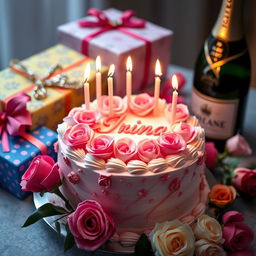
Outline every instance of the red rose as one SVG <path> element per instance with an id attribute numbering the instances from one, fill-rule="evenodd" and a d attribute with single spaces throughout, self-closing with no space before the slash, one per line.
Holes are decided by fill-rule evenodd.
<path id="1" fill-rule="evenodd" d="M 169 155 L 176 154 L 182 151 L 186 148 L 186 143 L 182 136 L 175 133 L 169 132 L 170 133 L 165 133 L 160 135 L 157 140 L 158 145 L 159 145 L 162 155 L 165 156 Z"/>
<path id="2" fill-rule="evenodd" d="M 89 153 L 96 157 L 101 158 L 105 160 L 110 158 L 113 154 L 114 148 L 113 146 L 114 142 L 114 138 L 110 136 L 106 135 L 100 135 L 96 137 L 88 144 L 87 144 L 86 148 L 88 152 Z"/>
<path id="3" fill-rule="evenodd" d="M 217 160 L 218 152 L 216 148 L 214 143 L 212 142 L 206 142 L 205 146 L 206 156 L 205 163 L 208 168 L 215 168 L 217 164 Z"/>
<path id="4" fill-rule="evenodd" d="M 97 249 L 107 241 L 115 232 L 115 224 L 113 220 L 104 210 L 98 202 L 94 201 L 87 200 L 80 203 L 79 204 L 74 212 L 68 216 L 68 222 L 70 230 L 73 235 L 75 239 L 76 244 L 78 248 L 86 250 L 93 251 Z"/>
<path id="5" fill-rule="evenodd" d="M 22 188 L 23 191 L 39 192 L 52 190 L 55 186 L 60 184 L 61 182 L 61 178 L 58 165 L 57 165 L 51 157 L 44 155 L 40 155 L 36 157 L 35 157 L 30 165 L 24 174 L 23 173 L 22 179 L 20 184 Z"/>
<path id="6" fill-rule="evenodd" d="M 233 185 L 238 189 L 243 192 L 248 194 L 254 197 L 256 197 L 256 169 L 254 170 L 249 169 L 245 168 L 238 168 L 234 170 L 235 174 L 236 174 L 232 181 Z"/>

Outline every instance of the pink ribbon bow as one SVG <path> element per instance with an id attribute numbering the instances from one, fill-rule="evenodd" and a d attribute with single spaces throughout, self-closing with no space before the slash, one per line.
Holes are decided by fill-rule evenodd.
<path id="1" fill-rule="evenodd" d="M 30 112 L 26 109 L 26 103 L 31 100 L 31 97 L 27 95 L 24 93 L 19 93 L 5 103 L 3 107 L 3 111 L 0 112 L 0 134 L 2 142 L 2 148 L 3 152 L 9 152 L 10 148 L 8 139 L 8 135 L 14 136 L 18 135 L 22 135 L 25 131 L 25 127 L 31 125 L 32 123 L 31 116 Z"/>
<path id="2" fill-rule="evenodd" d="M 114 22 L 109 19 L 104 13 L 103 11 L 93 8 L 92 8 L 88 10 L 88 14 L 97 18 L 97 21 L 95 21 L 83 20 L 78 22 L 81 27 L 102 27 L 114 29 L 115 28 L 122 27 L 137 28 L 141 28 L 145 27 L 145 21 L 136 19 L 137 20 L 131 19 L 135 16 L 135 12 L 132 10 L 128 10 L 124 12 L 121 16 L 119 21 L 118 22 Z"/>

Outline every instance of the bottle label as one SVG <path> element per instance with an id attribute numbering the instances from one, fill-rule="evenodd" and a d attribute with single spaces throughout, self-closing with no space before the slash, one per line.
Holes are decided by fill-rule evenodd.
<path id="1" fill-rule="evenodd" d="M 213 139 L 226 139 L 234 135 L 235 126 L 236 122 L 237 114 L 237 110 L 239 101 L 238 99 L 232 100 L 226 100 L 218 99 L 204 95 L 194 88 L 193 88 L 192 92 L 191 103 L 191 108 L 192 112 L 196 115 L 205 131 L 207 137 Z"/>

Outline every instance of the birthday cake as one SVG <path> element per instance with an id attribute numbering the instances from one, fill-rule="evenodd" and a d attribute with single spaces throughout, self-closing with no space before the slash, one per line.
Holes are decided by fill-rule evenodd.
<path id="1" fill-rule="evenodd" d="M 145 93 L 136 95 L 132 95 L 128 105 L 126 99 L 114 95 L 112 114 L 109 116 L 109 100 L 108 96 L 102 96 L 101 106 L 95 101 L 91 103 L 89 110 L 84 107 L 74 108 L 58 127 L 58 164 L 63 176 L 62 192 L 69 200 L 74 207 L 85 200 L 92 200 L 98 202 L 102 207 L 114 220 L 116 227 L 116 232 L 110 239 L 109 245 L 112 250 L 121 251 L 120 247 L 133 247 L 142 233 L 148 234 L 154 227 L 156 223 L 177 219 L 186 223 L 191 223 L 205 211 L 209 189 L 204 172 L 204 146 L 205 142 L 204 131 L 200 126 L 196 117 L 190 115 L 187 106 L 179 103 L 176 108 L 175 121 L 170 120 L 171 116 L 171 104 L 167 104 L 164 100 L 158 99 L 157 108 L 152 97 Z"/>

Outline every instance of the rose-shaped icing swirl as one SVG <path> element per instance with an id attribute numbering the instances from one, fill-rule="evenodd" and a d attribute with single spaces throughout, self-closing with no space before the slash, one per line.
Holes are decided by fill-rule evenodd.
<path id="1" fill-rule="evenodd" d="M 127 108 L 127 101 L 118 96 L 113 96 L 113 116 L 118 116 L 122 115 L 126 112 Z M 102 96 L 102 114 L 106 116 L 110 115 L 109 114 L 109 97 L 107 96 Z"/>
<path id="2" fill-rule="evenodd" d="M 128 171 L 130 174 L 139 175 L 143 174 L 143 173 L 147 172 L 147 164 L 139 160 L 132 160 L 130 161 L 129 161 L 127 165 Z"/>
<path id="3" fill-rule="evenodd" d="M 214 243 L 212 243 L 206 240 L 202 239 L 197 241 L 196 240 L 195 247 L 195 255 L 198 256 L 226 256 L 226 253 L 222 247 Z"/>
<path id="4" fill-rule="evenodd" d="M 106 164 L 105 169 L 106 167 L 107 172 L 112 172 L 119 173 L 127 171 L 127 167 L 125 163 L 121 160 L 116 158 L 110 158 Z"/>
<path id="5" fill-rule="evenodd" d="M 92 155 L 98 158 L 101 158 L 105 160 L 110 158 L 113 154 L 114 148 L 114 139 L 112 136 L 106 135 L 99 135 L 91 140 L 86 146 L 87 151 Z"/>
<path id="6" fill-rule="evenodd" d="M 69 113 L 68 117 L 72 117 L 75 123 L 81 123 L 86 124 L 91 127 L 92 127 L 97 123 L 99 122 L 100 116 L 100 112 L 97 110 L 88 110 L 84 108 L 80 107 L 75 107 L 77 108 L 73 108 Z"/>
<path id="7" fill-rule="evenodd" d="M 95 170 L 101 170 L 105 169 L 105 161 L 102 159 L 97 158 L 90 154 L 87 154 L 85 158 L 84 164 L 86 169 Z"/>
<path id="8" fill-rule="evenodd" d="M 187 158 L 185 154 L 177 154 L 175 155 L 170 155 L 165 158 L 167 159 L 165 159 L 169 166 L 173 168 L 178 168 L 182 166 L 186 163 L 186 158 Z"/>
<path id="9" fill-rule="evenodd" d="M 192 231 L 189 225 L 183 223 L 177 220 L 173 220 L 175 221 L 170 221 L 155 225 L 154 229 L 151 231 L 150 235 L 152 248 L 156 255 L 162 255 L 169 256 L 173 255 L 180 256 L 193 256 L 195 239 Z"/>
<path id="10" fill-rule="evenodd" d="M 160 149 L 158 145 L 155 140 L 143 139 L 145 140 L 140 141 L 138 145 L 138 157 L 143 161 L 147 163 L 151 160 L 156 158 L 159 157 L 160 153 Z"/>
<path id="11" fill-rule="evenodd" d="M 114 151 L 115 157 L 120 159 L 125 162 L 126 162 L 134 157 L 137 153 L 137 146 L 135 142 L 132 139 L 128 138 L 123 138 L 116 141 L 114 147 Z"/>
<path id="12" fill-rule="evenodd" d="M 115 232 L 115 224 L 111 216 L 107 214 L 100 204 L 95 201 L 87 200 L 78 204 L 76 210 L 68 216 L 68 222 L 70 230 L 74 237 L 77 247 L 81 249 L 93 251 L 97 249 L 107 241 Z"/>
<path id="13" fill-rule="evenodd" d="M 150 96 L 146 93 L 141 93 L 143 94 L 133 95 L 131 98 L 131 100 L 129 104 L 130 109 L 132 110 L 135 115 L 140 116 L 145 116 L 149 114 L 153 109 L 154 105 L 154 98 Z"/>
<path id="14" fill-rule="evenodd" d="M 182 136 L 183 138 L 187 144 L 191 142 L 195 139 L 197 135 L 197 131 L 195 127 L 189 124 L 180 122 L 182 123 L 175 124 L 172 128 L 174 132 Z"/>
<path id="15" fill-rule="evenodd" d="M 154 173 L 158 173 L 163 171 L 167 169 L 168 167 L 168 166 L 165 159 L 163 158 L 155 158 L 157 159 L 153 159 L 148 163 L 148 167 L 149 171 L 150 171 Z"/>
<path id="16" fill-rule="evenodd" d="M 173 154 L 176 154 L 183 151 L 186 147 L 186 143 L 182 136 L 179 135 L 175 133 L 169 132 L 160 135 L 157 140 L 157 142 L 160 148 L 162 155 L 165 156 Z"/>
<path id="17" fill-rule="evenodd" d="M 73 126 L 69 128 L 68 128 L 64 134 L 63 138 L 63 142 L 68 146 L 72 148 L 85 148 L 86 145 L 90 140 L 93 136 L 94 132 L 93 131 L 88 125 L 84 124 L 77 124 Z"/>
<path id="18" fill-rule="evenodd" d="M 187 120 L 190 114 L 189 115 L 189 111 L 187 105 L 183 104 L 177 104 L 176 108 L 175 123 L 183 122 Z M 171 104 L 168 104 L 166 108 L 165 109 L 165 117 L 166 117 L 169 122 L 171 117 L 170 111 L 171 113 Z"/>
<path id="19" fill-rule="evenodd" d="M 197 239 L 204 239 L 208 241 L 213 242 L 217 244 L 219 244 L 223 243 L 222 233 L 222 229 L 218 221 L 215 219 L 207 215 L 202 215 L 196 220 L 198 221 L 194 224 L 193 229 L 195 235 Z"/>

